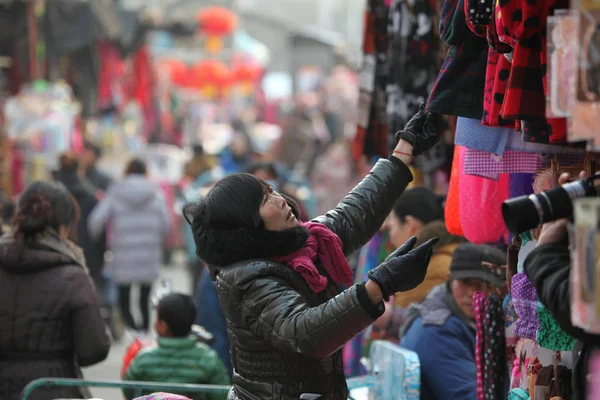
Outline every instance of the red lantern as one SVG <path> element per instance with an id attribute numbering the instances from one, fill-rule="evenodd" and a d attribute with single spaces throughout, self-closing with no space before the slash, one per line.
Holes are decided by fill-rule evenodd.
<path id="1" fill-rule="evenodd" d="M 254 83 L 260 79 L 262 72 L 262 67 L 257 63 L 253 61 L 247 61 L 238 63 L 234 66 L 233 71 L 235 77 L 237 81 L 244 83 Z"/>
<path id="2" fill-rule="evenodd" d="M 254 86 L 258 81 L 262 74 L 262 69 L 261 65 L 256 62 L 252 61 L 240 61 L 235 64 L 233 68 L 233 75 L 235 76 L 235 80 L 239 83 L 243 95 L 248 96 L 251 92 Z"/>
<path id="3" fill-rule="evenodd" d="M 175 84 L 179 86 L 183 86 L 187 83 L 188 77 L 188 68 L 185 63 L 175 59 L 168 59 L 161 62 L 159 68 L 166 70 L 169 75 L 170 81 Z"/>
<path id="4" fill-rule="evenodd" d="M 190 74 L 190 78 L 188 85 L 194 88 L 201 89 L 205 96 L 211 98 L 215 97 L 231 84 L 231 72 L 225 64 L 216 60 L 209 60 L 198 63 L 192 68 Z"/>
<path id="5" fill-rule="evenodd" d="M 222 37 L 229 35 L 237 28 L 238 20 L 237 16 L 231 11 L 226 8 L 217 6 L 212 6 L 199 11 L 196 17 L 200 29 L 206 36 L 206 50 L 211 53 L 215 53 L 221 50 L 222 46 Z"/>

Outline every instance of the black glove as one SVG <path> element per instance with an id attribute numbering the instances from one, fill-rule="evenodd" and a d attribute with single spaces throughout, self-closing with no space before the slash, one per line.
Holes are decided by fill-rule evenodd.
<path id="1" fill-rule="evenodd" d="M 434 113 L 427 113 L 425 110 L 425 104 L 421 104 L 416 114 L 409 120 L 404 129 L 396 133 L 395 137 L 397 141 L 404 140 L 413 146 L 413 156 L 417 156 L 430 149 L 438 142 L 444 126 L 443 118 L 440 114 Z"/>
<path id="2" fill-rule="evenodd" d="M 383 263 L 369 272 L 368 277 L 373 281 L 377 283 L 381 290 L 385 301 L 392 295 L 398 292 L 404 292 L 413 289 L 423 282 L 435 244 L 439 241 L 439 238 L 432 239 L 414 249 L 417 238 L 413 237 L 398 249 L 391 254 Z"/>

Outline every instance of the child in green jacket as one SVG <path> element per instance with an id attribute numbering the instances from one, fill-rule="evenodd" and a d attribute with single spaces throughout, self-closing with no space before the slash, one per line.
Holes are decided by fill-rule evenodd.
<path id="1" fill-rule="evenodd" d="M 217 353 L 205 344 L 198 342 L 197 337 L 190 333 L 196 316 L 196 310 L 192 298 L 182 294 L 174 293 L 168 295 L 161 299 L 157 307 L 157 318 L 154 328 L 158 335 L 158 344 L 141 350 L 132 361 L 123 379 L 131 381 L 148 381 L 152 382 L 223 385 L 230 385 L 230 379 Z M 226 394 L 191 394 L 180 393 L 198 400 L 222 400 L 227 398 Z M 132 399 L 134 394 L 132 390 L 123 390 L 127 399 Z"/>

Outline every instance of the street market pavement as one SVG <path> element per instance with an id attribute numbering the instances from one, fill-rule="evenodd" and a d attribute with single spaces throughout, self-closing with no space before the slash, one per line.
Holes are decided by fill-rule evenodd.
<path id="1" fill-rule="evenodd" d="M 125 352 L 130 343 L 130 339 L 124 337 L 120 342 L 112 344 L 108 358 L 102 363 L 92 367 L 84 369 L 84 375 L 85 379 L 96 380 L 120 380 L 120 373 Z M 169 279 L 173 286 L 173 290 L 179 292 L 189 294 L 191 289 L 183 252 L 174 255 L 173 265 L 161 268 L 161 279 Z M 122 395 L 119 390 L 110 389 L 92 388 L 92 395 L 103 400 L 122 400 Z M 134 307 L 138 304 L 135 296 L 133 301 Z M 152 316 L 154 320 L 154 312 Z"/>

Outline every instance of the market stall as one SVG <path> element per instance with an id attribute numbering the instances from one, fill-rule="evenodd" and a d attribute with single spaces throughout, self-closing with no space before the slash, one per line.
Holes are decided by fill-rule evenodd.
<path id="1" fill-rule="evenodd" d="M 70 86 L 63 82 L 51 83 L 43 81 L 38 81 L 31 85 L 25 85 L 17 95 L 7 99 L 4 105 L 3 111 L 5 122 L 5 132 L 11 149 L 10 170 L 12 185 L 11 192 L 16 195 L 28 184 L 32 181 L 51 178 L 51 172 L 56 169 L 59 154 L 70 149 L 81 149 L 83 142 L 79 121 L 81 106 L 74 98 Z"/>
<path id="2" fill-rule="evenodd" d="M 600 121 L 598 67 L 596 48 L 599 7 L 591 2 L 556 1 L 541 3 L 526 1 L 445 1 L 437 11 L 428 1 L 418 2 L 371 0 L 367 5 L 358 130 L 355 142 L 355 157 L 385 155 L 394 134 L 416 110 L 420 102 L 426 102 L 428 111 L 448 116 L 449 133 L 445 149 L 438 146 L 415 163 L 425 175 L 444 171 L 450 177 L 445 210 L 447 231 L 477 244 L 510 245 L 507 286 L 476 295 L 477 353 L 477 399 L 503 399 L 507 397 L 522 399 L 572 398 L 571 378 L 575 340 L 545 307 L 524 269 L 524 261 L 536 247 L 541 219 L 525 229 L 507 229 L 523 225 L 514 221 L 531 221 L 537 213 L 535 207 L 512 215 L 512 224 L 502 212 L 503 202 L 512 198 L 537 194 L 543 199 L 546 191 L 558 186 L 558 178 L 563 173 L 596 172 L 600 161 L 597 126 Z M 596 333 L 600 297 L 591 282 L 597 282 L 596 230 L 598 225 L 597 200 L 591 197 L 574 203 L 576 233 L 571 240 L 571 313 L 569 323 L 589 334 Z M 597 362 L 590 360 L 588 387 L 596 387 Z M 596 192 L 582 190 L 559 205 L 566 208 L 566 217 L 575 198 Z M 448 48 L 437 71 L 436 57 L 440 48 Z M 556 213 L 552 206 L 543 205 L 545 213 Z M 439 41 L 433 28 L 440 19 Z M 424 181 L 437 189 L 436 180 Z M 598 392 L 587 396 L 596 399 Z"/>

